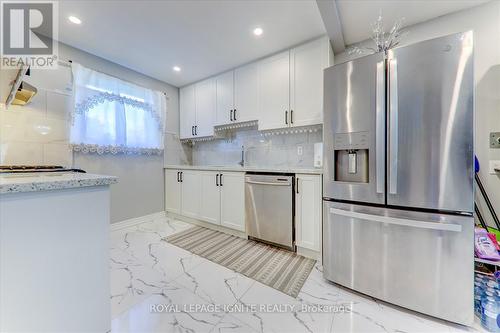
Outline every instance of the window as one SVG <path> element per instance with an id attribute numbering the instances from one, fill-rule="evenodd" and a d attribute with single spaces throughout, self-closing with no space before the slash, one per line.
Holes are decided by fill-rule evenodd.
<path id="1" fill-rule="evenodd" d="M 86 68 L 74 62 L 72 66 L 73 79 L 74 109 L 72 117 L 70 141 L 72 150 L 85 153 L 112 154 L 122 153 L 129 154 L 161 154 L 163 150 L 164 119 L 166 112 L 166 96 L 161 92 L 150 90 Z"/>

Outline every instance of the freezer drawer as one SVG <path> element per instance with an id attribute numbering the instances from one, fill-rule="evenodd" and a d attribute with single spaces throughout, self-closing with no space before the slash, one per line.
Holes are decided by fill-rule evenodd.
<path id="1" fill-rule="evenodd" d="M 433 214 L 345 204 L 325 201 L 323 209 L 324 218 L 323 243 L 323 261 L 325 278 L 339 284 L 385 301 L 426 314 L 462 324 L 471 324 L 473 320 L 473 286 L 474 264 L 473 252 L 474 222 L 472 217 Z"/>

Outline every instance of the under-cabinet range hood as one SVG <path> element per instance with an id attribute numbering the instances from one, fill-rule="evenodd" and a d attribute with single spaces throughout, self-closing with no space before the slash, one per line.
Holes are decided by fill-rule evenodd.
<path id="1" fill-rule="evenodd" d="M 13 69 L 1 68 L 0 93 L 0 102 L 5 103 L 6 108 L 10 105 L 21 105 L 19 106 L 28 105 L 37 92 L 37 88 L 25 81 L 24 80 L 25 76 L 29 74 L 29 66 L 22 66 L 21 68 Z"/>
<path id="2" fill-rule="evenodd" d="M 14 96 L 11 103 L 13 105 L 18 105 L 23 106 L 29 104 L 32 98 L 36 95 L 37 91 L 37 88 L 26 82 L 22 81 L 19 87 L 15 92 Z"/>

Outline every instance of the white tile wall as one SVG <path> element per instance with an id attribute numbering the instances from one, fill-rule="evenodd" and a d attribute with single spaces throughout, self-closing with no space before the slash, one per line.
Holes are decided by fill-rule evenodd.
<path id="1" fill-rule="evenodd" d="M 175 133 L 165 132 L 165 142 L 164 161 L 165 165 L 174 165 L 192 165 L 192 149 L 190 145 L 181 144 L 179 136 Z"/>
<path id="2" fill-rule="evenodd" d="M 192 149 L 192 161 L 193 165 L 224 165 L 229 166 L 236 165 L 241 159 L 241 151 L 243 145 L 245 153 L 245 166 L 251 167 L 290 168 L 313 168 L 314 148 L 314 143 L 322 142 L 322 130 L 317 130 L 314 132 L 285 134 L 266 136 L 262 133 L 254 129 L 234 131 L 229 139 L 196 143 Z M 302 155 L 298 155 L 298 147 L 302 147 Z"/>
<path id="3" fill-rule="evenodd" d="M 69 147 L 69 113 L 71 105 L 71 95 L 40 89 L 28 106 L 11 106 L 7 109 L 4 104 L 0 104 L 0 165 L 21 164 L 56 164 L 71 167 L 73 163 L 73 157 Z"/>

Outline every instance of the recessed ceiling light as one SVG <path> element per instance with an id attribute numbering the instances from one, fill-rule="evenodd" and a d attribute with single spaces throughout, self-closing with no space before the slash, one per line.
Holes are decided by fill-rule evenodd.
<path id="1" fill-rule="evenodd" d="M 263 29 L 259 27 L 258 27 L 253 30 L 253 34 L 256 36 L 261 36 L 263 33 Z"/>
<path id="2" fill-rule="evenodd" d="M 75 24 L 80 24 L 83 22 L 77 17 L 73 16 L 69 16 L 68 18 L 70 22 L 74 23 Z"/>
<path id="3" fill-rule="evenodd" d="M 174 66 L 173 69 L 175 72 L 180 72 L 181 70 L 182 69 L 178 66 Z"/>

